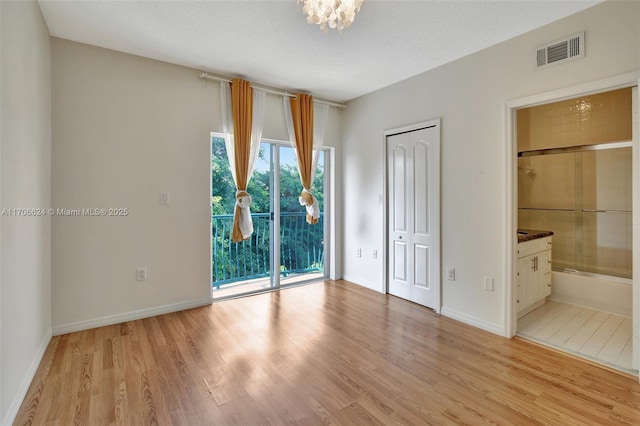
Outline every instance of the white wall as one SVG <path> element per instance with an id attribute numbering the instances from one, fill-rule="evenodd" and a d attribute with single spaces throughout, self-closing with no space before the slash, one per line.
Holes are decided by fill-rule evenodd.
<path id="1" fill-rule="evenodd" d="M 442 267 L 456 267 L 456 281 L 443 281 L 443 313 L 497 333 L 503 333 L 505 289 L 504 277 L 508 258 L 505 248 L 507 239 L 513 237 L 504 233 L 506 215 L 506 174 L 505 101 L 608 77 L 640 69 L 640 2 L 606 2 L 583 12 L 352 101 L 343 115 L 343 177 L 350 184 L 344 187 L 344 278 L 383 291 L 383 258 L 374 261 L 370 256 L 356 257 L 357 248 L 363 248 L 363 254 L 383 248 L 383 204 L 378 202 L 378 194 L 383 194 L 383 130 L 438 117 L 442 117 L 442 140 L 441 167 Z M 533 67 L 533 54 L 535 46 L 586 30 L 586 58 L 537 71 Z M 495 292 L 483 291 L 483 276 L 495 278 Z"/>
<path id="2" fill-rule="evenodd" d="M 53 314 L 54 334 L 207 303 L 210 299 L 209 214 L 210 131 L 222 131 L 218 82 L 207 82 L 205 88 L 197 70 L 54 38 L 52 42 L 53 80 L 53 205 L 57 208 L 129 208 L 128 217 L 53 217 Z M 281 97 L 268 95 L 263 137 L 287 140 Z M 339 112 L 332 108 L 327 136 L 327 146 L 340 139 Z M 135 269 L 142 266 L 148 267 L 148 282 L 136 282 Z M 159 205 L 159 193 L 170 192 L 171 202 L 168 206 Z"/>
<path id="3" fill-rule="evenodd" d="M 0 209 L 21 208 L 46 208 L 50 203 L 51 107 L 51 83 L 50 38 L 39 8 L 36 2 L 2 2 L 0 4 L 1 26 L 1 68 Z M 0 424 L 9 425 L 15 416 L 51 336 L 51 221 L 49 217 L 0 216 L 0 219 L 0 393 Z"/>

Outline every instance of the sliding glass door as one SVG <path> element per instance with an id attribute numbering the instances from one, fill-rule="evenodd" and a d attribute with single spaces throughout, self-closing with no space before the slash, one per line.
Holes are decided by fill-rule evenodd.
<path id="1" fill-rule="evenodd" d="M 280 237 L 279 258 L 279 279 L 281 284 L 298 282 L 311 278 L 325 277 L 324 248 L 324 182 L 325 178 L 324 153 L 321 152 L 313 184 L 312 192 L 318 201 L 321 211 L 320 218 L 317 224 L 311 225 L 306 222 L 306 209 L 298 202 L 301 186 L 295 154 L 295 150 L 289 146 L 273 146 L 278 151 L 279 165 L 279 190 L 277 196 L 279 200 L 279 233 Z"/>
<path id="2" fill-rule="evenodd" d="M 325 227 L 324 202 L 327 185 L 325 172 L 327 156 L 320 152 L 312 191 L 318 200 L 322 214 L 318 223 L 312 226 L 306 222 L 306 209 L 298 202 L 301 186 L 294 149 L 287 144 L 276 141 L 262 141 L 260 155 L 247 190 L 252 196 L 251 212 L 254 228 L 251 238 L 239 243 L 233 243 L 230 238 L 235 202 L 235 189 L 228 165 L 224 141 L 221 137 L 212 136 L 211 176 L 212 180 L 211 202 L 212 210 L 211 225 L 212 286 L 214 298 L 221 298 L 256 292 L 326 277 L 325 248 Z"/>
<path id="3" fill-rule="evenodd" d="M 522 157 L 518 159 L 519 184 L 518 227 L 528 229 L 553 230 L 553 268 L 557 270 L 579 271 L 623 278 L 632 278 L 632 149 L 630 143 L 622 142 L 610 147 L 603 145 L 597 150 L 561 153 Z"/>

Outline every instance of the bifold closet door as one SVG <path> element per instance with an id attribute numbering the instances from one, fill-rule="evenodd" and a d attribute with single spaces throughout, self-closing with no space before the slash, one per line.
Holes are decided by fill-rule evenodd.
<path id="1" fill-rule="evenodd" d="M 439 123 L 419 129 L 387 136 L 388 222 L 388 290 L 390 294 L 410 300 L 439 311 L 440 266 L 439 261 L 439 151 L 440 135 Z"/>

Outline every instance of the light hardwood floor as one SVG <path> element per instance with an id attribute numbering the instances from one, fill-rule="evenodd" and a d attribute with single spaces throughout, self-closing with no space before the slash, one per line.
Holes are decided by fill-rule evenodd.
<path id="1" fill-rule="evenodd" d="M 211 306 L 54 337 L 14 424 L 91 425 L 254 425 L 281 424 L 388 425 L 463 424 L 543 425 L 640 424 L 640 384 L 628 378 L 519 339 L 506 339 L 434 314 L 428 309 L 342 281 L 326 282 L 216 303 Z"/>
<path id="2" fill-rule="evenodd" d="M 631 318 L 564 303 L 549 301 L 540 307 L 521 318 L 518 322 L 518 334 L 530 339 L 627 372 L 634 373 L 632 366 L 632 322 Z"/>

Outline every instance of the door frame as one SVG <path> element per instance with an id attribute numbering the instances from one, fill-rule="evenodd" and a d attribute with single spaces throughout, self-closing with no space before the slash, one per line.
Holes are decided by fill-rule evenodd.
<path id="1" fill-rule="evenodd" d="M 555 90 L 509 101 L 504 105 L 506 146 L 505 153 L 505 223 L 504 232 L 506 263 L 504 282 L 510 284 L 505 286 L 504 303 L 504 335 L 508 338 L 514 337 L 517 330 L 517 313 L 515 298 L 516 267 L 517 227 L 518 220 L 517 202 L 518 196 L 516 116 L 517 109 L 559 101 L 587 95 L 640 85 L 640 71 L 637 71 L 596 81 Z M 638 336 L 640 332 L 640 144 L 640 125 L 637 110 L 634 112 L 632 136 L 633 168 L 632 174 L 633 186 L 633 246 L 633 265 L 632 292 L 634 352 L 637 359 L 640 355 L 638 348 Z M 634 107 L 638 108 L 638 90 L 636 89 L 633 96 Z"/>
<path id="2" fill-rule="evenodd" d="M 430 126 L 436 125 L 439 133 L 439 144 L 441 144 L 441 120 L 439 117 L 413 124 L 387 129 L 383 131 L 382 143 L 383 153 L 383 191 L 379 198 L 379 202 L 384 204 L 383 211 L 383 243 L 382 247 L 383 263 L 383 280 L 382 293 L 389 294 L 389 279 L 388 275 L 389 267 L 389 258 L 388 247 L 389 239 L 388 212 L 389 208 L 388 171 L 387 137 L 395 134 L 415 131 Z M 434 221 L 437 232 L 435 238 L 437 250 L 435 254 L 437 267 L 436 274 L 437 280 L 437 284 L 434 289 L 436 304 L 433 310 L 435 313 L 440 314 L 442 305 L 442 294 L 441 290 L 442 286 L 441 243 L 441 220 L 440 222 L 441 210 L 440 203 L 441 191 L 440 176 L 441 154 L 439 149 L 438 156 L 438 172 L 435 177 L 438 190 L 435 200 L 437 216 Z"/>

